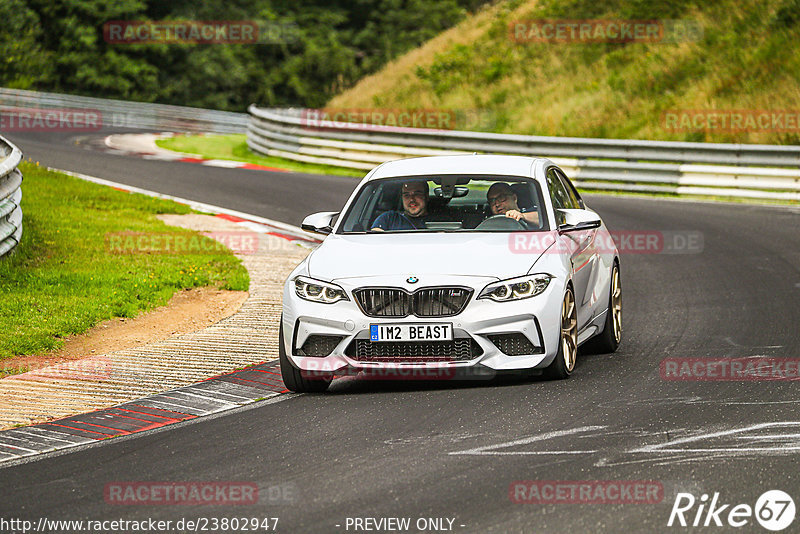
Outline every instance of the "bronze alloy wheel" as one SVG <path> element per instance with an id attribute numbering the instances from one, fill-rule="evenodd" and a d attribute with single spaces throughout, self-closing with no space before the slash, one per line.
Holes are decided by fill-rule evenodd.
<path id="1" fill-rule="evenodd" d="M 572 372 L 575 365 L 577 354 L 577 322 L 575 301 L 573 292 L 571 288 L 566 291 L 562 305 L 561 318 L 561 351 L 565 367 L 568 372 Z"/>
<path id="2" fill-rule="evenodd" d="M 614 267 L 611 284 L 611 305 L 612 321 L 614 338 L 617 344 L 621 341 L 622 327 L 622 317 L 621 290 L 619 270 L 616 266 Z"/>

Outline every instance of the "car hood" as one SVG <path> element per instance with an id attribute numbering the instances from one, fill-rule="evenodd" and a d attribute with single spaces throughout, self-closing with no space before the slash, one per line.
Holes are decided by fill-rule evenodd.
<path id="1" fill-rule="evenodd" d="M 527 274 L 541 254 L 541 250 L 534 253 L 514 253 L 510 244 L 510 233 L 442 233 L 418 234 L 402 234 L 330 235 L 309 258 L 308 269 L 309 275 L 315 278 L 331 281 L 341 279 L 391 275 L 414 276 L 430 274 L 493 277 L 504 279 Z"/>

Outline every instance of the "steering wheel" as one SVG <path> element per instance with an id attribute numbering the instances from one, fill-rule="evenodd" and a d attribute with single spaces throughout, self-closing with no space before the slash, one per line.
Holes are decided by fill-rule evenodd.
<path id="1" fill-rule="evenodd" d="M 521 220 L 517 221 L 510 217 L 508 217 L 504 214 L 495 215 L 488 218 L 481 222 L 474 230 L 527 230 L 528 226 Z"/>

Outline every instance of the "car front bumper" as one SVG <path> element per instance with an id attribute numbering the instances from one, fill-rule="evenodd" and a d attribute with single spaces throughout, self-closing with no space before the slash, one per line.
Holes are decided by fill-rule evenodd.
<path id="1" fill-rule="evenodd" d="M 329 304 L 311 302 L 296 296 L 291 276 L 284 288 L 283 303 L 283 342 L 289 360 L 301 371 L 342 374 L 364 371 L 399 370 L 417 370 L 416 377 L 428 376 L 422 371 L 437 370 L 451 371 L 470 370 L 480 375 L 499 372 L 543 368 L 551 363 L 557 352 L 560 333 L 560 311 L 564 288 L 564 281 L 555 277 L 542 294 L 518 301 L 500 302 L 476 298 L 483 288 L 498 279 L 486 277 L 450 277 L 429 285 L 454 285 L 471 287 L 474 291 L 464 310 L 456 316 L 440 318 L 425 318 L 412 315 L 404 318 L 370 317 L 364 314 L 355 301 L 353 290 L 366 285 L 404 288 L 408 290 L 418 289 L 402 281 L 394 280 L 337 280 L 336 283 L 344 288 L 350 300 Z M 472 338 L 479 348 L 477 356 L 467 359 L 436 361 L 408 361 L 401 357 L 376 361 L 364 361 L 353 356 L 353 344 L 358 340 L 370 340 L 370 324 L 427 324 L 452 323 L 454 338 Z M 531 354 L 509 355 L 502 352 L 489 336 L 501 334 L 523 334 L 535 349 Z M 303 356 L 301 349 L 310 336 L 336 336 L 341 337 L 327 356 Z M 398 371 L 397 376 L 403 378 L 403 374 Z"/>

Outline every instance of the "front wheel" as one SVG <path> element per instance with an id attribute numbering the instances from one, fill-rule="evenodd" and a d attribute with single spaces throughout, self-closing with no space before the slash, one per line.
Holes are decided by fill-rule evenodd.
<path id="1" fill-rule="evenodd" d="M 283 330 L 283 322 L 281 317 L 279 332 L 279 358 L 282 378 L 285 385 L 290 391 L 301 393 L 306 393 L 323 392 L 327 390 L 332 380 L 332 375 L 325 374 L 320 376 L 315 376 L 305 377 L 303 371 L 299 370 L 289 361 L 285 348 Z"/>
<path id="2" fill-rule="evenodd" d="M 577 314 L 573 289 L 568 286 L 563 299 L 561 309 L 560 333 L 559 346 L 556 356 L 549 366 L 545 369 L 544 374 L 547 378 L 554 379 L 564 379 L 569 377 L 574 368 L 577 356 Z"/>

